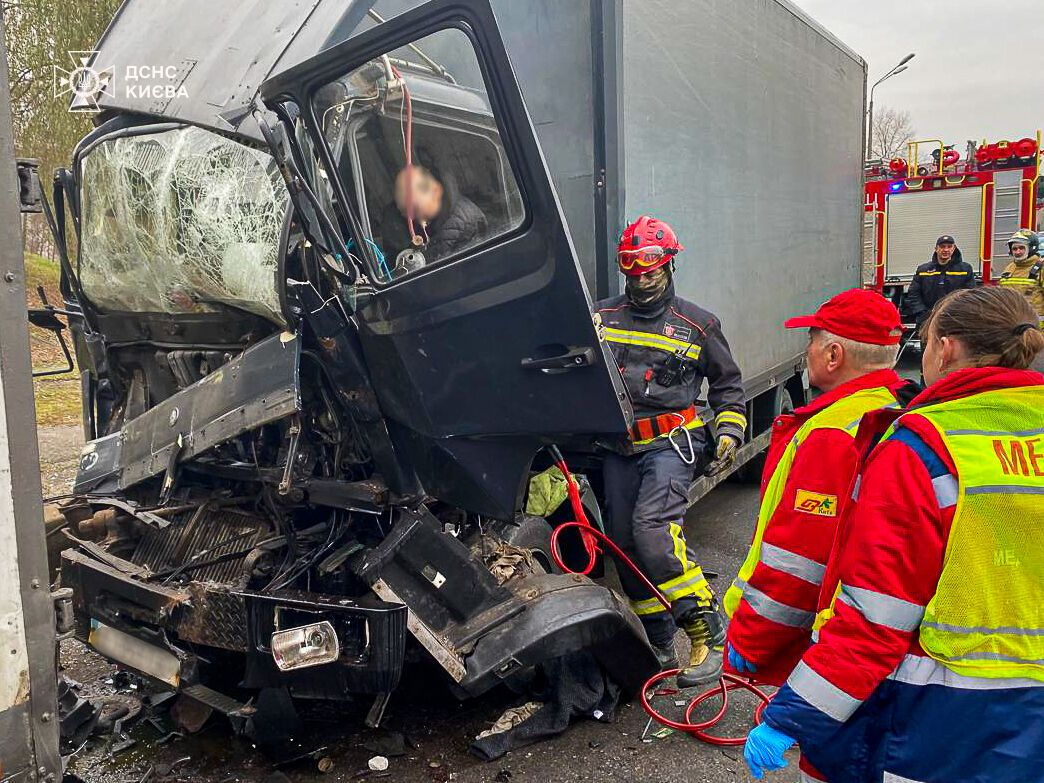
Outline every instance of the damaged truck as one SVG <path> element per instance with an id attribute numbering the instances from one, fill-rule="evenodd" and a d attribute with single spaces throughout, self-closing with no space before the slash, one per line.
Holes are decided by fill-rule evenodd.
<path id="1" fill-rule="evenodd" d="M 127 0 L 98 45 L 91 67 L 112 77 L 75 94 L 74 108 L 96 108 L 95 127 L 76 148 L 71 168 L 55 174 L 53 226 L 64 254 L 62 283 L 81 375 L 86 439 L 74 487 L 61 506 L 69 540 L 60 563 L 61 584 L 72 588 L 76 635 L 105 656 L 235 718 L 249 711 L 243 692 L 275 687 L 301 698 L 345 699 L 370 694 L 377 709 L 396 686 L 411 649 L 431 654 L 460 696 L 477 695 L 550 659 L 586 649 L 628 693 L 657 666 L 635 614 L 613 591 L 585 577 L 558 572 L 549 555 L 550 523 L 523 512 L 526 487 L 554 446 L 590 469 L 598 448 L 621 448 L 632 418 L 629 401 L 590 304 L 589 286 L 601 297 L 617 291 L 613 240 L 626 212 L 657 211 L 677 226 L 694 259 L 678 271 L 678 290 L 721 313 L 747 380 L 749 432 L 740 463 L 764 449 L 772 416 L 804 395 L 800 339 L 779 334 L 778 321 L 858 282 L 863 63 L 788 5 L 772 0 L 662 4 L 678 25 L 648 27 L 641 4 L 618 0 L 572 3 L 463 0 L 404 2 L 185 3 L 163 5 Z M 126 67 L 159 62 L 160 89 L 127 90 Z M 431 216 L 425 188 L 436 191 L 458 221 Z M 403 187 L 404 170 L 425 178 L 421 188 Z M 801 260 L 802 276 L 779 265 Z M 702 478 L 690 498 L 710 489 Z"/>

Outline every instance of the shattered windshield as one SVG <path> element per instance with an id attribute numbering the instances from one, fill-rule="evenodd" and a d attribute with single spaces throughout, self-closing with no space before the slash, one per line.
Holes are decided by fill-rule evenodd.
<path id="1" fill-rule="evenodd" d="M 166 131 L 107 139 L 94 146 L 82 159 L 82 241 L 79 272 L 85 294 L 98 309 L 113 311 L 180 313 L 220 312 L 224 304 L 282 323 L 277 284 L 279 241 L 288 201 L 284 183 L 270 155 L 194 126 Z"/>

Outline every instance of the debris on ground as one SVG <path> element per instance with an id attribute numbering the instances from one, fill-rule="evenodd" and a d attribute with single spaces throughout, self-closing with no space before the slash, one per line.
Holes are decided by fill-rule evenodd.
<path id="1" fill-rule="evenodd" d="M 490 761 L 501 757 L 510 751 L 564 732 L 575 718 L 586 717 L 607 722 L 612 720 L 620 695 L 619 687 L 611 681 L 594 656 L 585 651 L 553 659 L 535 668 L 527 678 L 514 684 L 529 693 L 533 701 L 504 713 L 496 723 L 478 736 L 469 747 L 470 753 L 485 761 Z M 496 731 L 501 720 L 509 725 Z M 524 711 L 519 721 L 519 710 Z"/>
<path id="2" fill-rule="evenodd" d="M 389 761 L 387 757 L 378 755 L 370 758 L 368 761 L 368 766 L 370 770 L 378 772 L 387 770 L 389 766 Z"/>
<path id="3" fill-rule="evenodd" d="M 490 727 L 476 736 L 476 741 L 492 735 L 503 733 L 527 720 L 535 714 L 544 706 L 543 702 L 533 701 L 525 704 L 507 709 Z"/>

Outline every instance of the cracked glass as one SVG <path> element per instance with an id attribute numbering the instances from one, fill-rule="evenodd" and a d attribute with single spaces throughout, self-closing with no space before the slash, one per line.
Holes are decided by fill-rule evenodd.
<path id="1" fill-rule="evenodd" d="M 277 277 L 280 237 L 289 200 L 283 182 L 271 155 L 197 127 L 184 128 L 106 139 L 94 146 L 82 159 L 82 236 L 79 272 L 86 297 L 100 310 L 120 312 L 214 313 L 231 306 L 282 324 Z"/>

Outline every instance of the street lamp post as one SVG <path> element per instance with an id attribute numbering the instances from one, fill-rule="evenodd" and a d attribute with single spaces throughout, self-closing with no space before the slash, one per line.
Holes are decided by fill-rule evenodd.
<path id="1" fill-rule="evenodd" d="M 898 74 L 907 69 L 906 63 L 913 59 L 916 53 L 910 53 L 901 60 L 888 72 L 876 82 L 872 85 L 869 96 L 867 140 L 864 159 L 870 159 L 872 152 L 873 124 L 873 101 L 874 89 L 880 84 L 889 78 Z"/>

